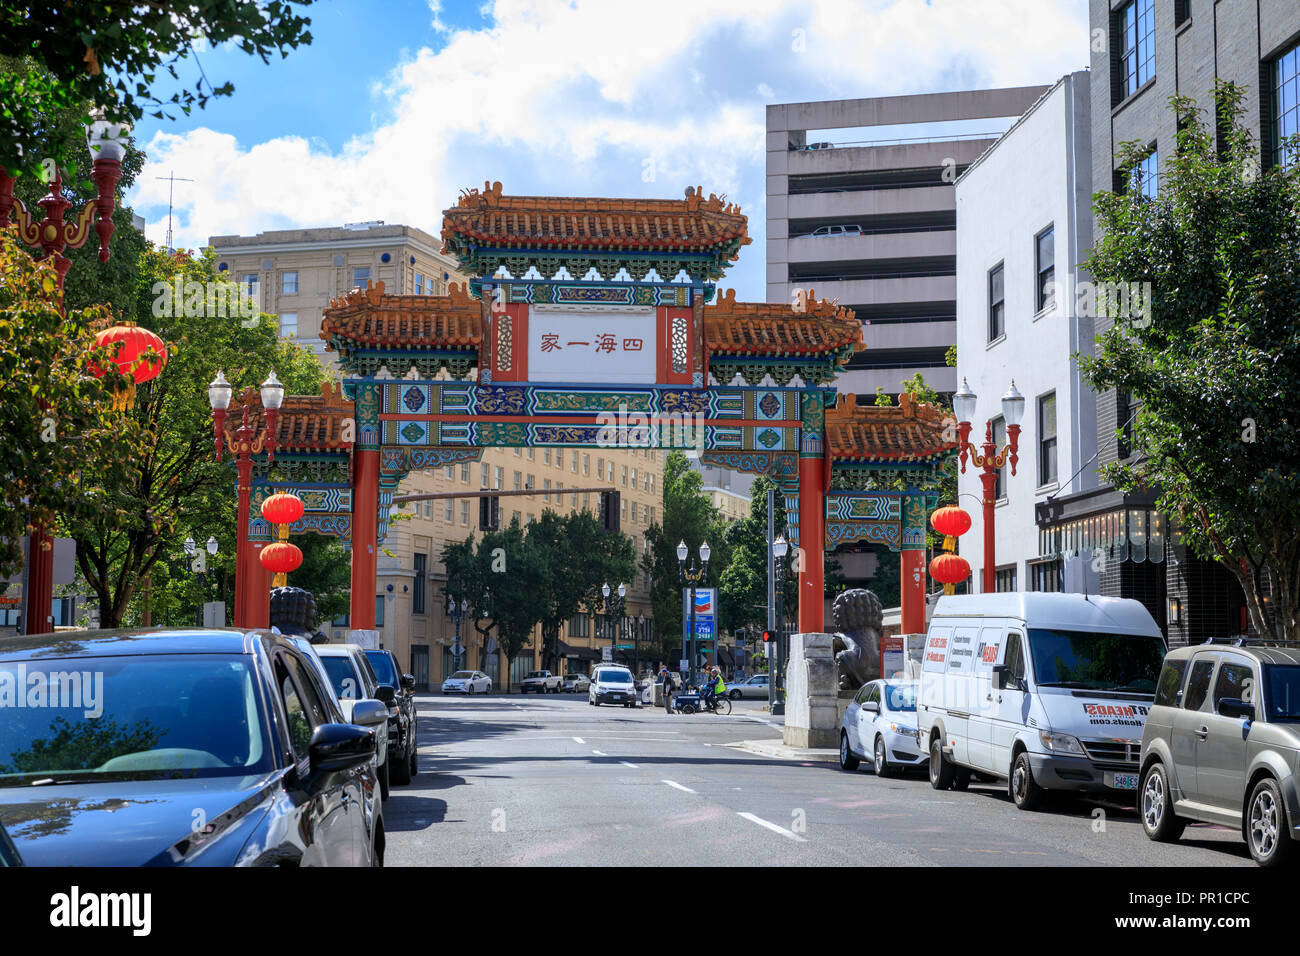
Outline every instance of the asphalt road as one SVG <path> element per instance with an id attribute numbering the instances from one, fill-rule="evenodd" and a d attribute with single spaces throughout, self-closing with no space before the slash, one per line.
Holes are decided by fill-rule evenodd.
<path id="1" fill-rule="evenodd" d="M 584 695 L 460 697 L 420 696 L 420 772 L 409 786 L 394 786 L 384 809 L 388 838 L 387 865 L 590 865 L 679 866 L 698 860 L 737 866 L 808 865 L 1253 866 L 1240 835 L 1223 828 L 1192 824 L 1177 845 L 1156 845 L 1145 838 L 1134 810 L 1120 805 L 1059 798 L 1045 813 L 1015 810 L 1002 786 L 972 784 L 968 793 L 934 791 L 923 776 L 879 780 L 867 768 L 847 774 L 831 763 L 804 763 L 753 754 L 727 745 L 744 740 L 780 740 L 780 719 L 765 714 L 759 701 L 741 701 L 730 715 L 666 715 L 661 708 L 590 707 Z"/>

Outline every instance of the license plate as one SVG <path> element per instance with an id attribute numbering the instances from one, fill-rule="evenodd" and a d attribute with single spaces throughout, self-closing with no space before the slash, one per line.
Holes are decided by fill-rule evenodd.
<path id="1" fill-rule="evenodd" d="M 1106 785 L 1112 788 L 1122 790 L 1136 790 L 1138 787 L 1138 774 L 1106 773 L 1105 778 Z"/>

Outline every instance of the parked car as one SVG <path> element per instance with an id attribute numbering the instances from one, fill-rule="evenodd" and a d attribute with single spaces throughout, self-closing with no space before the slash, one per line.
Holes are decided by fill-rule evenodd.
<path id="1" fill-rule="evenodd" d="M 26 864 L 39 866 L 230 865 L 382 865 L 385 840 L 381 805 L 370 797 L 378 783 L 370 767 L 376 744 L 375 728 L 386 725 L 386 710 L 378 701 L 358 701 L 347 724 L 312 663 L 290 639 L 269 632 L 226 629 L 84 631 L 73 641 L 51 634 L 0 639 L 0 687 L 44 685 L 50 692 L 46 707 L 6 708 L 0 735 L 0 820 Z"/>
<path id="2" fill-rule="evenodd" d="M 492 682 L 489 676 L 479 671 L 461 670 L 454 673 L 444 680 L 441 688 L 442 694 L 455 693 L 462 693 L 467 695 L 491 693 L 492 687 Z"/>
<path id="3" fill-rule="evenodd" d="M 728 684 L 728 695 L 732 701 L 744 698 L 767 699 L 769 695 L 769 675 L 765 674 L 756 675 L 733 684 Z"/>
<path id="4" fill-rule="evenodd" d="M 918 746 L 916 724 L 916 704 L 917 680 L 885 680 L 868 681 L 858 692 L 845 711 L 840 732 L 840 766 L 845 771 L 857 770 L 861 759 L 870 759 L 876 776 L 889 777 L 899 771 L 920 766 L 929 758 Z"/>
<path id="5" fill-rule="evenodd" d="M 1020 592 L 941 597 L 930 621 L 922 664 L 917 710 L 918 741 L 929 756 L 929 778 L 934 789 L 966 788 L 973 770 L 1006 780 L 1016 806 L 1029 811 L 1042 805 L 1047 789 L 1112 794 L 1137 791 L 1142 726 L 1153 697 L 1166 647 L 1160 630 L 1145 607 L 1135 600 L 1062 593 Z"/>
<path id="6" fill-rule="evenodd" d="M 593 673 L 588 691 L 589 705 L 598 706 L 603 703 L 619 703 L 626 707 L 637 707 L 639 694 L 635 691 L 635 683 L 631 672 L 627 667 L 618 665 L 602 665 L 597 667 Z"/>
<path id="7" fill-rule="evenodd" d="M 529 673 L 520 683 L 520 694 L 531 692 L 541 693 L 559 693 L 562 686 L 562 678 L 558 675 L 554 675 L 548 670 L 537 670 Z"/>
<path id="8" fill-rule="evenodd" d="M 413 675 L 400 673 L 395 655 L 388 649 L 366 649 L 364 653 L 381 687 L 390 687 L 394 692 L 394 702 L 390 705 L 388 726 L 390 746 L 396 749 L 391 765 L 391 781 L 400 784 L 408 784 L 418 771 L 418 723 L 414 692 L 415 679 Z"/>
<path id="9" fill-rule="evenodd" d="M 858 236 L 862 236 L 862 230 L 860 225 L 829 225 L 818 227 L 809 235 L 813 237 L 835 237 Z"/>
<path id="10" fill-rule="evenodd" d="M 577 693 L 586 692 L 590 685 L 590 679 L 584 674 L 566 674 L 563 679 L 563 688 L 566 692 Z"/>
<path id="11" fill-rule="evenodd" d="M 351 721 L 353 710 L 361 700 L 377 700 L 383 703 L 386 718 L 382 726 L 376 729 L 377 746 L 374 765 L 380 784 L 382 798 L 387 801 L 390 790 L 390 765 L 388 760 L 389 738 L 387 717 L 396 697 L 390 689 L 380 687 L 361 646 L 354 644 L 323 644 L 314 646 L 329 677 L 336 696 L 345 716 Z"/>
<path id="12" fill-rule="evenodd" d="M 1295 770 L 1300 752 L 1300 650 L 1294 647 L 1254 641 L 1229 644 L 1210 643 L 1174 649 L 1166 656 L 1142 737 L 1139 811 L 1147 837 L 1160 843 L 1178 840 L 1189 820 L 1217 824 L 1240 830 L 1257 865 L 1277 866 L 1295 857 L 1300 811 Z"/>
<path id="13" fill-rule="evenodd" d="M 3 826 L 0 824 L 0 868 L 7 867 L 15 867 L 24 865 L 21 858 Z"/>

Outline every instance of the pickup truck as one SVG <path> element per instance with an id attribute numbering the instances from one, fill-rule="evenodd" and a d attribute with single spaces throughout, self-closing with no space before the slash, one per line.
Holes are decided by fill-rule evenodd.
<path id="1" fill-rule="evenodd" d="M 554 675 L 548 670 L 537 670 L 529 673 L 520 683 L 520 694 L 532 691 L 538 693 L 560 693 L 562 685 L 562 676 Z"/>

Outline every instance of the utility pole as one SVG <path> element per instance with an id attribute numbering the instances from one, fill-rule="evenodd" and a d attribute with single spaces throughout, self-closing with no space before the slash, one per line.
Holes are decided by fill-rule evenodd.
<path id="1" fill-rule="evenodd" d="M 173 203 L 174 184 L 176 181 L 191 182 L 196 182 L 196 180 L 179 177 L 174 177 L 174 171 L 167 177 L 155 177 L 156 179 L 169 181 L 169 202 L 167 236 L 167 249 L 173 250 L 173 225 L 172 221 Z"/>

